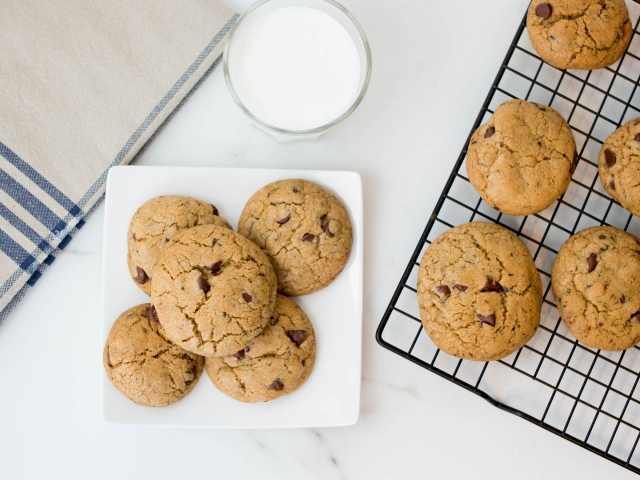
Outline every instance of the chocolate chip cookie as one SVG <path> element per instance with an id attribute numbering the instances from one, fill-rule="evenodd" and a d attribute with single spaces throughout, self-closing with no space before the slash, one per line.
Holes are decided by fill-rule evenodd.
<path id="1" fill-rule="evenodd" d="M 243 348 L 264 329 L 269 320 L 275 304 L 276 294 L 276 277 L 269 259 L 257 246 L 244 237 L 226 228 L 215 225 L 203 225 L 180 231 L 165 246 L 154 268 L 151 296 L 159 320 L 168 336 L 184 349 L 205 356 L 225 356 L 233 354 Z"/>
<path id="2" fill-rule="evenodd" d="M 607 138 L 601 148 L 598 159 L 598 169 L 600 178 L 606 190 L 612 198 L 616 200 L 633 215 L 640 216 L 640 118 L 636 118 L 621 126 Z"/>
<path id="3" fill-rule="evenodd" d="M 150 304 L 142 304 L 128 310 L 118 317 L 111 329 L 103 353 L 103 364 L 108 377 L 114 386 L 127 397 L 136 403 L 145 406 L 157 407 L 170 405 L 179 401 L 193 390 L 203 371 L 204 361 L 202 357 L 186 351 L 173 343 L 165 334 L 159 324 L 150 319 Z"/>
<path id="4" fill-rule="evenodd" d="M 213 383 L 220 391 L 237 400 L 244 402 L 268 401 L 291 393 L 301 386 L 308 378 L 314 366 L 316 350 L 315 336 L 312 325 L 304 311 L 291 299 L 279 294 L 269 323 L 261 335 L 252 340 L 246 347 L 233 355 L 221 358 L 207 358 L 205 364 L 207 373 Z"/>
<path id="5" fill-rule="evenodd" d="M 479 127 L 471 138 L 466 161 L 468 177 L 484 201 L 493 208 L 503 213 L 517 216 L 534 214 L 547 208 L 564 193 L 568 186 L 578 160 L 575 141 L 570 128 L 566 121 L 551 107 L 520 100 L 509 100 L 500 105 L 486 124 Z"/>
<path id="6" fill-rule="evenodd" d="M 346 208 L 336 196 L 317 184 L 300 179 L 278 181 L 263 187 L 251 197 L 245 206 L 238 225 L 238 232 L 255 242 L 271 259 L 276 273 L 279 291 L 287 295 L 302 295 L 312 293 L 329 285 L 339 274 L 347 263 L 352 248 L 352 228 Z"/>
<path id="7" fill-rule="evenodd" d="M 464 359 L 483 361 L 496 360 L 507 356 L 520 348 L 532 338 L 539 326 L 542 301 L 542 288 L 540 278 L 528 249 L 514 234 L 496 224 L 474 222 L 456 226 L 441 235 L 427 248 L 422 258 L 419 270 L 417 288 L 422 324 L 435 345 L 446 353 Z"/>
<path id="8" fill-rule="evenodd" d="M 601 68 L 613 64 L 622 56 L 628 45 L 632 36 L 632 28 L 627 7 L 624 0 L 533 0 L 527 13 L 527 28 L 532 46 L 544 61 L 560 69 L 584 69 L 589 70 Z"/>
<path id="9" fill-rule="evenodd" d="M 567 327 L 577 340 L 589 347 L 612 351 L 624 350 L 640 342 L 640 240 L 633 235 L 613 227 L 593 227 L 581 231 L 569 238 L 562 246 L 552 267 L 552 286 L 558 310 Z"/>
<path id="10" fill-rule="evenodd" d="M 161 196 L 150 199 L 138 209 L 132 218 L 129 226 L 127 242 L 128 246 L 128 253 L 127 260 L 130 274 L 136 285 L 150 296 L 153 267 L 161 251 L 166 244 L 178 231 L 199 225 L 214 224 L 232 229 L 231 225 L 223 218 L 219 216 L 218 209 L 214 206 L 186 196 Z"/>

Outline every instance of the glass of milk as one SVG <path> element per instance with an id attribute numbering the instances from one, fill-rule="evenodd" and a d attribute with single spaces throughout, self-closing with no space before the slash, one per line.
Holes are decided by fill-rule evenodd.
<path id="1" fill-rule="evenodd" d="M 364 32 L 356 20 L 344 7 L 332 0 L 261 0 L 241 16 L 230 32 L 224 53 L 224 74 L 231 97 L 253 123 L 279 141 L 313 140 L 347 118 L 359 105 L 367 90 L 371 73 L 371 51 Z"/>

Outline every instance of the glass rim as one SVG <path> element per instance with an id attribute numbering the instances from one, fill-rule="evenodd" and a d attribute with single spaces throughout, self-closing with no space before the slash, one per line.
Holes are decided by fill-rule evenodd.
<path id="1" fill-rule="evenodd" d="M 223 53 L 223 70 L 229 93 L 236 104 L 253 122 L 270 131 L 281 134 L 295 136 L 301 136 L 318 134 L 327 131 L 344 120 L 353 113 L 362 101 L 368 89 L 372 68 L 372 58 L 370 46 L 364 31 L 356 19 L 345 7 L 333 0 L 315 0 L 331 5 L 343 13 L 351 22 L 358 32 L 363 43 L 365 54 L 365 74 L 363 83 L 356 97 L 348 109 L 338 117 L 330 122 L 315 128 L 302 130 L 293 130 L 277 127 L 266 122 L 254 115 L 241 101 L 234 88 L 229 69 L 229 53 L 239 27 L 251 14 L 264 5 L 276 0 L 259 0 L 241 15 L 231 29 Z"/>

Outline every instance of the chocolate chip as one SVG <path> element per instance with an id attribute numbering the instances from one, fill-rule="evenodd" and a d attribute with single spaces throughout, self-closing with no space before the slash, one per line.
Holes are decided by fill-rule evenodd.
<path id="1" fill-rule="evenodd" d="M 155 306 L 152 305 L 149 310 L 147 314 L 149 319 L 157 324 L 160 324 L 159 317 L 157 316 L 157 312 Z"/>
<path id="2" fill-rule="evenodd" d="M 287 334 L 292 341 L 298 346 L 299 346 L 307 339 L 308 335 L 306 331 L 304 330 L 290 330 L 286 332 L 288 333 Z"/>
<path id="3" fill-rule="evenodd" d="M 110 353 L 108 349 L 107 351 L 107 355 L 108 365 L 109 367 L 113 367 L 112 362 L 111 364 Z"/>
<path id="4" fill-rule="evenodd" d="M 597 261 L 597 256 L 594 252 L 587 258 L 588 264 L 588 272 L 592 272 L 596 267 L 598 262 Z"/>
<path id="5" fill-rule="evenodd" d="M 332 238 L 335 236 L 330 230 L 328 221 L 325 225 L 324 223 L 323 229 L 324 233 L 328 236 L 326 237 Z"/>
<path id="6" fill-rule="evenodd" d="M 270 384 L 268 388 L 270 389 L 277 390 L 282 390 L 284 389 L 284 385 L 279 379 L 275 379 L 272 384 Z"/>
<path id="7" fill-rule="evenodd" d="M 443 294 L 447 297 L 449 297 L 451 293 L 451 291 L 449 287 L 445 285 L 440 285 L 442 286 L 437 286 L 436 289 L 438 292 Z"/>
<path id="8" fill-rule="evenodd" d="M 463 292 L 467 290 L 468 288 L 468 287 L 463 285 L 457 284 L 455 284 L 454 287 L 455 288 L 460 291 Z"/>
<path id="9" fill-rule="evenodd" d="M 636 142 L 640 142 L 640 133 L 636 135 L 634 139 Z"/>
<path id="10" fill-rule="evenodd" d="M 213 210 L 213 215 L 218 216 L 219 216 L 219 211 L 215 205 L 211 204 L 211 206 Z"/>
<path id="11" fill-rule="evenodd" d="M 282 225 L 286 223 L 290 220 L 291 216 L 291 214 L 288 214 L 287 216 L 280 220 L 277 220 L 276 223 L 279 223 L 277 224 Z"/>
<path id="12" fill-rule="evenodd" d="M 244 348 L 232 355 L 235 357 L 235 358 L 240 360 L 244 358 L 245 356 L 245 350 Z"/>
<path id="13" fill-rule="evenodd" d="M 614 152 L 609 149 L 606 149 L 604 153 L 605 157 L 605 162 L 606 166 L 610 168 L 614 166 L 616 163 L 616 156 Z"/>
<path id="14" fill-rule="evenodd" d="M 544 20 L 548 19 L 551 15 L 552 10 L 550 5 L 545 3 L 542 3 L 537 6 L 535 11 L 537 16 Z"/>
<path id="15" fill-rule="evenodd" d="M 148 275 L 146 273 L 142 268 L 138 267 L 136 267 L 137 271 L 137 275 L 136 279 L 137 283 L 142 284 L 146 283 L 148 279 Z"/>
<path id="16" fill-rule="evenodd" d="M 489 127 L 486 131 L 484 137 L 485 138 L 489 138 L 493 136 L 495 132 L 495 128 L 493 127 Z"/>
<path id="17" fill-rule="evenodd" d="M 196 377 L 196 368 L 195 366 L 188 372 L 185 373 L 190 373 L 193 377 L 193 378 L 189 380 L 185 380 L 185 385 L 188 386 L 192 384 L 195 381 Z"/>
<path id="18" fill-rule="evenodd" d="M 623 304 L 626 302 L 626 298 L 624 294 L 623 293 L 620 297 L 620 301 L 622 305 Z"/>
<path id="19" fill-rule="evenodd" d="M 295 186 L 292 191 L 294 192 L 292 193 L 299 193 L 299 191 Z"/>
<path id="20" fill-rule="evenodd" d="M 502 292 L 506 293 L 510 291 L 510 288 L 503 286 L 501 286 L 502 290 Z"/>
<path id="21" fill-rule="evenodd" d="M 490 278 L 488 278 L 486 283 L 484 287 L 482 288 L 481 292 L 502 292 L 503 288 L 499 283 L 494 281 Z"/>
<path id="22" fill-rule="evenodd" d="M 602 326 L 605 324 L 601 322 L 597 324 L 599 325 L 598 326 L 602 327 Z"/>
<path id="23" fill-rule="evenodd" d="M 250 303 L 252 300 L 252 296 L 249 294 L 245 292 L 244 291 L 242 295 L 244 299 L 247 303 Z"/>
<path id="24" fill-rule="evenodd" d="M 491 326 L 495 326 L 495 322 L 496 318 L 495 319 L 495 314 L 491 314 L 487 316 L 484 316 L 480 314 L 477 314 L 477 316 L 480 320 L 482 322 Z"/>
<path id="25" fill-rule="evenodd" d="M 613 190 L 615 191 L 616 189 L 614 180 L 611 180 L 609 184 L 609 187 Z"/>
<path id="26" fill-rule="evenodd" d="M 145 334 L 148 333 L 147 329 L 144 327 L 142 327 L 143 334 L 144 332 Z"/>
<path id="27" fill-rule="evenodd" d="M 600 240 L 604 240 L 606 237 L 605 235 L 600 235 L 599 238 Z"/>
<path id="28" fill-rule="evenodd" d="M 207 267 L 206 268 L 210 271 L 212 276 L 217 276 L 221 274 L 221 269 L 222 261 L 218 261 Z"/>
<path id="29" fill-rule="evenodd" d="M 133 234 L 133 239 L 136 240 L 137 240 L 136 234 L 134 232 Z"/>
<path id="30" fill-rule="evenodd" d="M 635 313 L 631 315 L 630 320 L 635 318 L 637 319 L 640 315 L 640 311 L 639 311 L 635 312 Z"/>
<path id="31" fill-rule="evenodd" d="M 578 154 L 576 150 L 574 153 L 573 159 L 571 163 L 569 171 L 572 175 L 574 173 L 577 167 L 578 159 Z"/>
<path id="32" fill-rule="evenodd" d="M 205 294 L 209 292 L 211 288 L 209 284 L 206 280 L 201 274 L 198 278 L 198 285 L 200 288 Z"/>
<path id="33" fill-rule="evenodd" d="M 305 242 L 312 241 L 315 237 L 315 235 L 309 233 L 305 233 L 302 237 L 301 240 Z"/>

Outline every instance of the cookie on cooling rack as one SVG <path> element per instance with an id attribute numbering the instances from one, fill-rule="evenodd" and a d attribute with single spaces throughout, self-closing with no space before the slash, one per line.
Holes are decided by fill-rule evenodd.
<path id="1" fill-rule="evenodd" d="M 626 123 L 620 127 L 607 138 L 601 148 L 598 159 L 598 167 L 599 175 L 604 187 L 611 197 L 616 200 L 633 215 L 640 216 L 640 117 Z"/>
<path id="2" fill-rule="evenodd" d="M 527 28 L 532 46 L 544 61 L 560 69 L 582 69 L 589 70 L 601 68 L 613 64 L 622 56 L 630 41 L 633 33 L 629 13 L 624 0 L 532 0 L 527 15 Z"/>
<path id="3" fill-rule="evenodd" d="M 417 288 L 422 324 L 436 346 L 446 353 L 464 359 L 483 361 L 504 358 L 520 348 L 532 338 L 539 326 L 542 301 L 542 288 L 540 278 L 528 249 L 514 234 L 496 224 L 473 222 L 455 227 L 440 235 L 425 251 L 420 264 Z"/>
<path id="4" fill-rule="evenodd" d="M 640 240 L 633 235 L 613 227 L 593 227 L 581 231 L 569 238 L 562 246 L 552 267 L 552 287 L 558 310 L 563 320 L 572 334 L 584 345 L 602 350 L 617 351 L 629 348 L 640 342 Z"/>
<path id="5" fill-rule="evenodd" d="M 218 209 L 214 206 L 190 197 L 182 196 L 167 195 L 153 198 L 141 205 L 132 218 L 129 227 L 127 240 L 128 248 L 127 261 L 131 277 L 139 288 L 149 295 L 151 291 L 151 282 L 154 267 L 162 249 L 177 232 L 199 225 L 213 224 L 232 229 L 227 220 L 219 216 Z"/>
<path id="6" fill-rule="evenodd" d="M 487 204 L 503 213 L 516 216 L 533 214 L 546 209 L 566 191 L 577 162 L 576 144 L 570 128 L 566 121 L 552 108 L 522 100 L 509 100 L 500 105 L 486 124 L 479 127 L 471 138 L 466 161 L 469 180 Z"/>

